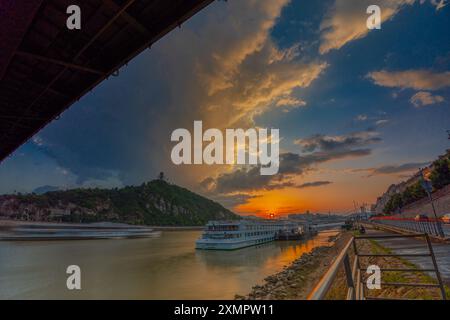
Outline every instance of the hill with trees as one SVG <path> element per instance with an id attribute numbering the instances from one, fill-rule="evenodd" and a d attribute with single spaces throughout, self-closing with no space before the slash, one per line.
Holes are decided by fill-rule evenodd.
<path id="1" fill-rule="evenodd" d="M 107 189 L 74 189 L 62 191 L 54 191 L 43 194 L 7 195 L 0 196 L 0 217 L 23 220 L 40 221 L 75 222 L 92 222 L 105 221 L 118 222 L 141 225 L 194 226 L 204 225 L 208 220 L 227 220 L 240 219 L 240 217 L 217 203 L 179 186 L 167 182 L 162 179 L 158 179 L 138 186 L 128 186 L 123 188 Z"/>
<path id="2" fill-rule="evenodd" d="M 390 214 L 399 211 L 403 207 L 404 207 L 428 196 L 420 181 L 416 181 L 415 183 L 409 186 L 402 192 L 394 194 L 390 197 L 383 210 L 385 214 Z M 441 189 L 450 184 L 450 152 L 448 152 L 432 163 L 431 167 L 431 172 L 429 176 L 433 188 L 433 192 Z"/>

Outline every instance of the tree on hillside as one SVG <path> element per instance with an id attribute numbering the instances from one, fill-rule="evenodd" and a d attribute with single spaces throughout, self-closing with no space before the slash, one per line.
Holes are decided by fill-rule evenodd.
<path id="1" fill-rule="evenodd" d="M 402 201 L 403 205 L 407 205 L 423 198 L 427 196 L 426 192 L 420 183 L 421 182 L 416 182 L 416 183 L 412 185 L 407 187 L 405 191 L 401 194 L 402 196 Z"/>
<path id="2" fill-rule="evenodd" d="M 392 197 L 393 203 L 393 207 L 396 209 L 394 210 L 399 210 L 403 207 L 404 203 L 402 198 L 402 194 L 396 194 Z"/>
<path id="3" fill-rule="evenodd" d="M 392 213 L 393 209 L 392 203 L 392 199 L 391 197 L 385 205 L 383 209 L 383 213 L 387 215 Z"/>
<path id="4" fill-rule="evenodd" d="M 432 182 L 434 188 L 439 189 L 440 189 L 444 187 L 449 184 L 450 184 L 450 160 L 447 156 L 446 158 L 442 158 L 438 160 L 433 163 L 434 168 L 430 175 L 430 178 Z"/>
<path id="5" fill-rule="evenodd" d="M 384 214 L 391 214 L 400 211 L 402 207 L 406 204 L 404 200 L 405 196 L 405 192 L 401 193 L 397 193 L 392 196 L 386 204 L 383 210 Z"/>

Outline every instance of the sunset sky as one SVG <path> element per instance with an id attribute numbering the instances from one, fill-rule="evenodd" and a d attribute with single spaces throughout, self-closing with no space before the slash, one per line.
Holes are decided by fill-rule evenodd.
<path id="1" fill-rule="evenodd" d="M 215 200 L 238 213 L 249 214 L 319 212 L 346 213 L 353 209 L 354 202 L 371 204 L 392 184 L 403 180 L 450 148 L 446 132 L 450 127 L 450 5 L 440 0 L 331 0 L 317 1 L 295 0 L 230 0 L 216 1 L 121 69 L 120 74 L 105 81 L 31 139 L 0 165 L 0 193 L 28 192 L 45 185 L 67 188 L 80 187 L 116 187 L 139 184 L 155 178 L 163 170 L 170 181 Z M 261 176 L 258 167 L 234 166 L 174 166 L 170 159 L 172 131 L 178 128 L 193 129 L 193 120 L 203 120 L 203 128 L 280 128 L 280 172 L 273 176 Z M 382 30 L 368 31 L 366 7 L 377 3 L 382 9 Z"/>

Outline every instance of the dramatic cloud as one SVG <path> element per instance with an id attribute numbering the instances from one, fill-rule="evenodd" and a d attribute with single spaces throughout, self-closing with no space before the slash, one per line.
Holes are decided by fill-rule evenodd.
<path id="1" fill-rule="evenodd" d="M 220 203 L 224 206 L 228 208 L 235 208 L 235 207 L 246 203 L 252 199 L 262 197 L 259 195 L 255 195 L 236 193 L 238 194 L 226 195 L 211 195 L 210 197 L 211 199 Z"/>
<path id="2" fill-rule="evenodd" d="M 288 0 L 258 1 L 244 1 L 215 2 L 177 29 L 173 31 L 121 70 L 120 77 L 111 78 L 62 115 L 60 120 L 54 122 L 41 132 L 34 142 L 51 159 L 77 177 L 78 185 L 90 180 L 99 181 L 117 177 L 122 184 L 135 184 L 155 177 L 159 171 L 165 171 L 170 177 L 177 177 L 177 182 L 188 187 L 196 186 L 199 178 L 213 174 L 217 168 L 198 166 L 189 170 L 173 166 L 170 160 L 170 133 L 177 128 L 191 128 L 194 120 L 202 120 L 205 127 L 214 128 L 254 127 L 253 117 L 274 108 L 282 110 L 302 106 L 306 103 L 297 97 L 298 89 L 309 87 L 327 66 L 323 61 L 309 60 L 300 56 L 300 49 L 298 45 L 280 49 L 272 39 L 270 33 Z"/>
<path id="3" fill-rule="evenodd" d="M 368 172 L 368 177 L 374 176 L 377 175 L 390 175 L 394 174 L 394 175 L 415 171 L 417 171 L 419 168 L 424 167 L 430 163 L 428 162 L 422 162 L 420 163 L 407 163 L 399 165 L 387 165 L 374 168 L 372 168 L 353 170 L 356 172 Z"/>
<path id="4" fill-rule="evenodd" d="M 439 73 L 428 70 L 409 70 L 405 71 L 399 71 L 395 72 L 383 71 L 371 72 L 367 77 L 373 80 L 374 83 L 380 86 L 395 88 L 409 88 L 417 90 L 437 90 L 450 86 L 450 72 L 445 72 Z"/>
<path id="5" fill-rule="evenodd" d="M 207 178 L 201 182 L 201 186 L 206 189 L 207 192 L 218 194 L 234 193 L 240 191 L 271 190 L 294 186 L 290 181 L 286 181 L 286 177 L 292 174 L 301 174 L 308 167 L 308 163 L 302 161 L 302 160 L 298 154 L 288 153 L 280 154 L 280 164 L 279 173 L 273 176 L 261 175 L 259 166 L 255 166 L 248 168 L 240 168 L 232 172 L 219 174 L 216 178 Z"/>
<path id="6" fill-rule="evenodd" d="M 410 100 L 413 105 L 417 108 L 434 104 L 440 103 L 446 100 L 442 96 L 436 95 L 433 96 L 430 92 L 421 91 L 412 96 Z"/>
<path id="7" fill-rule="evenodd" d="M 305 106 L 305 102 L 295 97 L 291 96 L 294 89 L 309 87 L 314 80 L 318 78 L 322 71 L 326 68 L 326 64 L 317 62 L 305 63 L 298 61 L 293 61 L 289 55 L 287 57 L 269 41 L 262 49 L 247 57 L 245 61 L 239 68 L 239 72 L 227 78 L 227 87 L 215 90 L 205 101 L 205 111 L 217 111 L 227 109 L 228 113 L 218 112 L 217 116 L 208 117 L 212 126 L 225 125 L 231 126 L 252 124 L 254 116 L 262 113 L 273 107 L 296 107 Z"/>
<path id="8" fill-rule="evenodd" d="M 277 101 L 276 104 L 277 107 L 282 107 L 284 112 L 288 112 L 292 109 L 293 109 L 306 106 L 306 102 L 300 99 L 293 97 L 285 97 L 287 98 L 282 98 Z"/>
<path id="9" fill-rule="evenodd" d="M 330 181 L 316 181 L 312 182 L 309 182 L 302 184 L 298 186 L 296 187 L 300 189 L 306 188 L 317 187 L 332 184 L 332 182 Z"/>
<path id="10" fill-rule="evenodd" d="M 384 23 L 392 18 L 406 5 L 411 5 L 415 3 L 415 0 L 380 0 L 375 2 L 371 0 L 335 0 L 321 24 L 321 38 L 320 53 L 324 54 L 334 49 L 339 49 L 349 42 L 363 38 L 371 31 L 367 27 L 367 22 L 368 16 L 365 12 L 369 6 L 375 4 L 381 8 L 381 21 Z M 429 2 L 439 10 L 446 6 L 446 1 L 442 0 L 432 0 Z M 423 4 L 427 2 L 426 0 L 420 0 L 419 3 Z"/>
<path id="11" fill-rule="evenodd" d="M 222 194 L 233 193 L 241 191 L 252 191 L 282 189 L 288 187 L 298 187 L 292 180 L 292 178 L 302 175 L 311 170 L 317 165 L 325 162 L 347 158 L 365 157 L 371 154 L 371 149 L 357 149 L 353 150 L 350 149 L 346 150 L 334 150 L 326 152 L 321 151 L 303 155 L 292 153 L 284 153 L 280 155 L 280 163 L 279 174 L 272 176 L 261 176 L 259 167 L 241 168 L 229 173 L 223 173 L 214 178 L 208 178 L 201 182 L 202 187 L 208 186 L 207 192 L 215 194 Z"/>
<path id="12" fill-rule="evenodd" d="M 171 38 L 162 44 L 160 58 L 168 68 L 168 72 L 177 84 L 177 90 L 171 94 L 169 108 L 179 112 L 180 108 L 185 109 L 180 121 L 191 121 L 195 117 L 201 117 L 207 126 L 218 128 L 237 126 L 252 126 L 254 116 L 281 105 L 288 103 L 292 108 L 294 101 L 297 107 L 305 104 L 292 94 L 294 89 L 308 87 L 322 72 L 327 66 L 325 62 L 313 60 L 306 61 L 300 55 L 300 49 L 298 43 L 282 50 L 274 43 L 270 35 L 270 31 L 288 0 L 276 0 L 274 1 L 241 1 L 229 2 L 224 5 L 216 5 L 216 10 L 211 10 L 194 28 L 184 31 L 181 36 Z M 173 114 L 169 120 L 173 126 Z M 192 115 L 187 120 L 186 113 Z"/>
<path id="13" fill-rule="evenodd" d="M 346 135 L 335 136 L 315 135 L 309 138 L 296 140 L 295 143 L 301 145 L 303 150 L 304 154 L 300 154 L 288 152 L 280 154 L 280 165 L 278 174 L 273 176 L 261 176 L 259 167 L 240 168 L 232 172 L 228 172 L 220 174 L 215 178 L 210 177 L 205 179 L 200 183 L 200 187 L 212 194 L 222 194 L 233 193 L 241 191 L 249 191 L 281 189 L 289 187 L 300 187 L 293 182 L 293 178 L 303 175 L 318 165 L 326 162 L 348 158 L 354 158 L 367 156 L 371 154 L 371 149 L 367 148 L 368 145 L 382 141 L 377 132 L 369 129 L 369 130 L 350 133 Z"/>
<path id="14" fill-rule="evenodd" d="M 442 9 L 443 8 L 448 4 L 447 1 L 448 0 L 431 0 L 431 3 L 435 6 L 437 11 Z M 426 0 L 421 0 L 421 2 L 423 2 Z"/>
<path id="15" fill-rule="evenodd" d="M 368 131 L 363 131 L 351 133 L 347 135 L 334 136 L 316 135 L 310 137 L 305 139 L 299 139 L 295 141 L 295 143 L 302 146 L 304 152 L 311 152 L 317 150 L 325 151 L 346 150 L 356 147 L 365 146 L 369 144 L 376 143 L 382 141 L 381 137 L 377 137 L 378 133 L 372 130 L 366 130 Z"/>
<path id="16" fill-rule="evenodd" d="M 367 8 L 374 3 L 370 0 L 335 0 L 334 4 L 330 9 L 321 25 L 321 29 L 322 33 L 321 38 L 320 53 L 324 54 L 333 49 L 339 49 L 349 42 L 355 40 L 365 37 L 370 30 L 367 27 L 367 20 L 368 16 L 366 13 Z M 382 0 L 375 3 L 382 8 L 381 13 L 382 22 L 389 20 L 401 9 L 403 5 L 408 5 L 413 4 L 416 0 Z"/>

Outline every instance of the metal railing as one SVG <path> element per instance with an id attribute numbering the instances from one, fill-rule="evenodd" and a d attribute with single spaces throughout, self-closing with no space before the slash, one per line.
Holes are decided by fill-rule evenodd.
<path id="1" fill-rule="evenodd" d="M 434 219 L 417 219 L 411 218 L 389 217 L 377 217 L 369 220 L 373 224 L 377 224 L 389 226 L 401 229 L 418 233 L 426 233 L 433 236 L 443 238 L 446 236 L 443 230 L 441 221 Z"/>
<path id="2" fill-rule="evenodd" d="M 389 300 L 388 298 L 372 297 L 367 296 L 362 274 L 368 269 L 362 266 L 360 258 L 365 257 L 431 257 L 433 268 L 428 269 L 410 268 L 380 268 L 380 272 L 390 272 L 394 271 L 407 273 L 414 272 L 428 272 L 436 274 L 437 283 L 410 283 L 388 282 L 381 282 L 381 286 L 408 287 L 417 287 L 438 288 L 440 292 L 442 299 L 446 301 L 446 294 L 445 289 L 438 267 L 430 239 L 428 234 L 414 234 L 410 235 L 385 235 L 363 236 L 352 237 L 346 244 L 319 282 L 306 298 L 309 300 L 323 300 L 326 296 L 333 284 L 342 266 L 344 270 L 347 290 L 346 300 Z M 428 253 L 402 254 L 387 253 L 381 254 L 376 254 L 362 253 L 358 251 L 357 241 L 362 240 L 368 240 L 398 238 L 411 238 L 414 237 L 424 237 L 427 245 Z M 353 248 L 353 268 L 350 260 L 351 252 Z"/>

